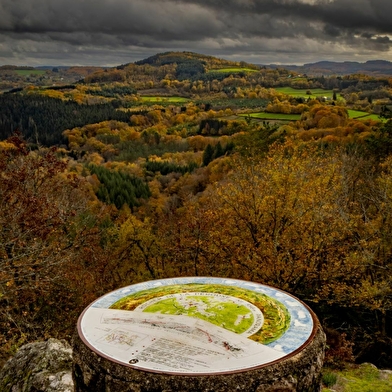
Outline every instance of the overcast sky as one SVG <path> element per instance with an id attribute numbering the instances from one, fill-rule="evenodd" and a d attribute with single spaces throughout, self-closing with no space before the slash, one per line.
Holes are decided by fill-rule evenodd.
<path id="1" fill-rule="evenodd" d="M 0 0 L 0 64 L 29 65 L 100 65 L 113 66 L 139 60 L 160 52 L 169 51 L 192 51 L 233 60 L 240 60 L 260 64 L 300 64 L 322 60 L 341 61 L 365 61 L 373 59 L 392 60 L 392 0 Z"/>

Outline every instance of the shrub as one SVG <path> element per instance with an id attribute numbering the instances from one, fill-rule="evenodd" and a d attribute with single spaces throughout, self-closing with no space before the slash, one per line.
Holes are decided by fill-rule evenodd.
<path id="1" fill-rule="evenodd" d="M 331 387 L 335 385 L 337 381 L 337 375 L 333 373 L 329 372 L 322 374 L 322 381 L 323 385 L 327 387 L 327 388 Z"/>

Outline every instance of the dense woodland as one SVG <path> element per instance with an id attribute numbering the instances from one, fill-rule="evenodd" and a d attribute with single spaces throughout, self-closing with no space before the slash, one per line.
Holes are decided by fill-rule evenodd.
<path id="1" fill-rule="evenodd" d="M 142 61 L 88 74 L 80 82 L 56 87 L 32 85 L 0 95 L 0 342 L 4 359 L 23 343 L 52 336 L 70 339 L 78 316 L 91 301 L 111 290 L 144 280 L 178 276 L 219 276 L 256 281 L 286 290 L 307 303 L 317 314 L 328 335 L 327 364 L 338 366 L 347 361 L 369 361 L 384 367 L 392 367 L 392 134 L 392 81 L 390 77 L 361 75 L 313 77 L 282 69 L 270 69 L 188 53 L 165 53 Z M 295 120 L 266 120 L 252 117 L 255 112 L 296 115 Z M 286 95 L 279 86 L 309 91 L 303 96 Z M 332 90 L 331 98 L 312 96 L 312 89 Z M 364 111 L 373 117 L 353 118 L 348 110 Z"/>

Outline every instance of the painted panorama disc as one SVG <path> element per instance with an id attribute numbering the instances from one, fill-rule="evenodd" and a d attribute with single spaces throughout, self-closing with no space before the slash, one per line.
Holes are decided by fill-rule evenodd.
<path id="1" fill-rule="evenodd" d="M 232 279 L 203 277 L 165 279 L 145 282 L 125 287 L 103 296 L 87 307 L 80 317 L 78 323 L 79 334 L 85 344 L 95 352 L 112 361 L 141 370 L 161 373 L 197 375 L 231 373 L 264 366 L 294 354 L 309 343 L 314 330 L 314 320 L 311 312 L 304 304 L 294 297 L 280 290 L 256 283 Z"/>

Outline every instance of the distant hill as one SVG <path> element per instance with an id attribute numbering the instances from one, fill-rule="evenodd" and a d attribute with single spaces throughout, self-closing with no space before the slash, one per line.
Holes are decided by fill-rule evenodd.
<path id="1" fill-rule="evenodd" d="M 236 62 L 196 53 L 190 52 L 163 52 L 133 63 L 137 65 L 151 65 L 157 67 L 176 64 L 179 78 L 187 78 L 205 73 L 213 70 L 232 67 L 251 68 L 258 69 L 263 65 L 250 64 L 242 61 Z M 265 65 L 265 67 L 272 68 L 282 68 L 311 76 L 332 75 L 364 74 L 372 76 L 392 76 L 392 62 L 384 60 L 371 60 L 364 63 L 349 61 L 341 62 L 325 61 L 321 61 L 313 63 L 308 63 L 301 66 L 293 65 L 279 65 L 275 64 Z M 130 64 L 127 64 L 120 67 L 125 67 Z"/>
<path id="2" fill-rule="evenodd" d="M 169 64 L 179 64 L 193 62 L 198 62 L 202 64 L 209 69 L 225 67 L 236 67 L 241 66 L 245 67 L 251 65 L 244 62 L 236 62 L 218 58 L 213 56 L 184 51 L 185 52 L 170 52 L 160 53 L 134 63 L 138 65 L 148 64 L 158 66 Z"/>
<path id="3" fill-rule="evenodd" d="M 134 63 L 130 63 L 115 67 L 119 70 L 128 69 L 133 66 L 152 66 L 162 70 L 166 69 L 169 70 L 174 67 L 176 79 L 180 80 L 191 79 L 189 80 L 212 78 L 212 75 L 209 77 L 205 75 L 211 72 L 231 68 L 231 73 L 239 72 L 243 69 L 248 68 L 258 70 L 260 67 L 254 64 L 249 64 L 243 61 L 239 62 L 231 61 L 207 55 L 184 51 L 185 52 L 171 52 L 159 53 Z M 224 77 L 228 75 L 222 74 L 221 77 Z"/>
<path id="4" fill-rule="evenodd" d="M 372 76 L 392 76 L 392 62 L 381 60 L 372 60 L 364 63 L 348 61 L 343 62 L 323 61 L 312 63 L 308 63 L 301 66 L 293 65 L 280 65 L 274 64 L 266 65 L 267 67 L 276 68 L 283 68 L 297 72 L 306 74 L 310 76 L 331 75 L 365 74 Z"/>

